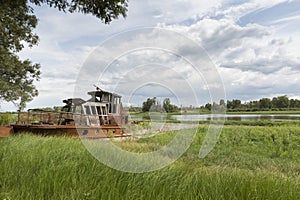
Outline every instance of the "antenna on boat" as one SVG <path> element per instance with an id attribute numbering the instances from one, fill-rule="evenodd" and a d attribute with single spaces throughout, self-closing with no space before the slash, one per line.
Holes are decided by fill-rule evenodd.
<path id="1" fill-rule="evenodd" d="M 97 91 L 102 91 L 98 86 L 94 84 L 93 86 L 95 87 Z"/>

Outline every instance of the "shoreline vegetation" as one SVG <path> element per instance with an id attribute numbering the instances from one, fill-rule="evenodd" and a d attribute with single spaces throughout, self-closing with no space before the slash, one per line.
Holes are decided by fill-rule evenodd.
<path id="1" fill-rule="evenodd" d="M 245 126 L 241 121 L 229 126 L 225 126 L 215 147 L 204 159 L 199 159 L 198 154 L 209 126 L 205 124 L 199 125 L 192 144 L 180 158 L 170 165 L 157 171 L 137 174 L 118 171 L 98 162 L 85 148 L 80 139 L 61 137 L 44 137 L 33 135 L 29 133 L 25 134 L 13 135 L 7 138 L 0 138 L 0 164 L 1 168 L 0 179 L 0 199 L 221 199 L 299 199 L 300 193 L 300 124 L 287 122 L 273 126 L 269 124 Z M 151 152 L 161 148 L 172 140 L 177 133 L 176 131 L 167 131 L 151 137 L 137 139 L 115 140 L 114 144 L 125 150 L 137 153 Z"/>

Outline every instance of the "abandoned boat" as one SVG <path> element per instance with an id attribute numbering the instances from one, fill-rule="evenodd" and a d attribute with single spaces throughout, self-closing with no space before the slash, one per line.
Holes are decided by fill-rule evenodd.
<path id="1" fill-rule="evenodd" d="M 18 122 L 12 125 L 13 131 L 14 133 L 29 132 L 36 134 L 49 135 L 62 135 L 75 137 L 92 138 L 99 138 L 120 137 L 129 136 L 126 132 L 126 126 L 128 123 L 128 116 L 123 108 L 120 95 L 102 90 L 98 87 L 96 91 L 87 92 L 92 97 L 88 100 L 84 100 L 80 98 L 72 98 L 63 100 L 64 105 L 61 110 L 57 112 L 38 109 L 29 109 L 27 113 L 21 113 L 18 118 Z"/>

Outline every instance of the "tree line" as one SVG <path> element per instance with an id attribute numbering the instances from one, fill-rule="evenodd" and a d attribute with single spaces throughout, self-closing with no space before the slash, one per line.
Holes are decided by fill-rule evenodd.
<path id="1" fill-rule="evenodd" d="M 129 110 L 131 112 L 168 112 L 175 112 L 180 110 L 177 105 L 172 104 L 170 98 L 165 98 L 161 104 L 160 100 L 159 102 L 156 97 L 152 97 L 154 98 L 147 98 L 147 100 L 142 103 L 142 108 L 138 107 L 130 107 Z"/>
<path id="2" fill-rule="evenodd" d="M 165 98 L 162 103 L 155 98 L 157 97 L 149 98 L 142 103 L 142 107 L 130 107 L 129 110 L 131 112 L 176 112 L 181 110 L 179 109 L 190 110 L 200 109 L 200 111 L 224 110 L 235 112 L 244 111 L 269 111 L 292 110 L 300 110 L 300 100 L 291 98 L 291 99 L 286 95 L 282 95 L 284 96 L 279 96 L 271 98 L 262 98 L 258 100 L 248 101 L 243 102 L 238 99 L 227 100 L 221 99 L 217 104 L 216 102 L 212 103 L 208 103 L 202 106 L 198 107 L 194 107 L 190 105 L 190 107 L 179 107 L 171 103 L 171 101 L 169 98 Z"/>
<path id="3" fill-rule="evenodd" d="M 222 99 L 219 103 L 214 102 L 213 104 L 208 103 L 204 106 L 201 106 L 201 109 L 212 110 L 212 109 L 217 110 L 226 108 L 228 112 L 229 111 L 267 111 L 274 110 L 272 111 L 281 110 L 295 110 L 300 109 L 300 100 L 296 99 L 290 99 L 285 94 L 284 96 L 280 96 L 271 98 L 262 98 L 258 100 L 242 102 L 242 101 L 238 99 L 228 100 L 226 102 Z"/>

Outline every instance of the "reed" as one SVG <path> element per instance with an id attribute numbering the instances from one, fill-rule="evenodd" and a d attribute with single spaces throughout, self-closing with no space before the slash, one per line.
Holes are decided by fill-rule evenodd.
<path id="1" fill-rule="evenodd" d="M 98 162 L 85 148 L 79 139 L 60 137 L 42 137 L 29 134 L 14 135 L 7 138 L 0 138 L 0 199 L 225 199 L 299 199 L 300 193 L 300 126 L 295 125 L 267 126 L 226 126 L 223 130 L 218 143 L 210 154 L 203 159 L 198 159 L 198 153 L 207 130 L 208 125 L 200 125 L 192 144 L 185 154 L 172 164 L 160 170 L 152 172 L 136 174 L 123 172 L 112 169 Z M 169 142 L 176 134 L 176 130 L 151 137 L 137 140 L 129 140 L 115 141 L 121 148 L 136 152 L 146 152 L 160 148 Z"/>

